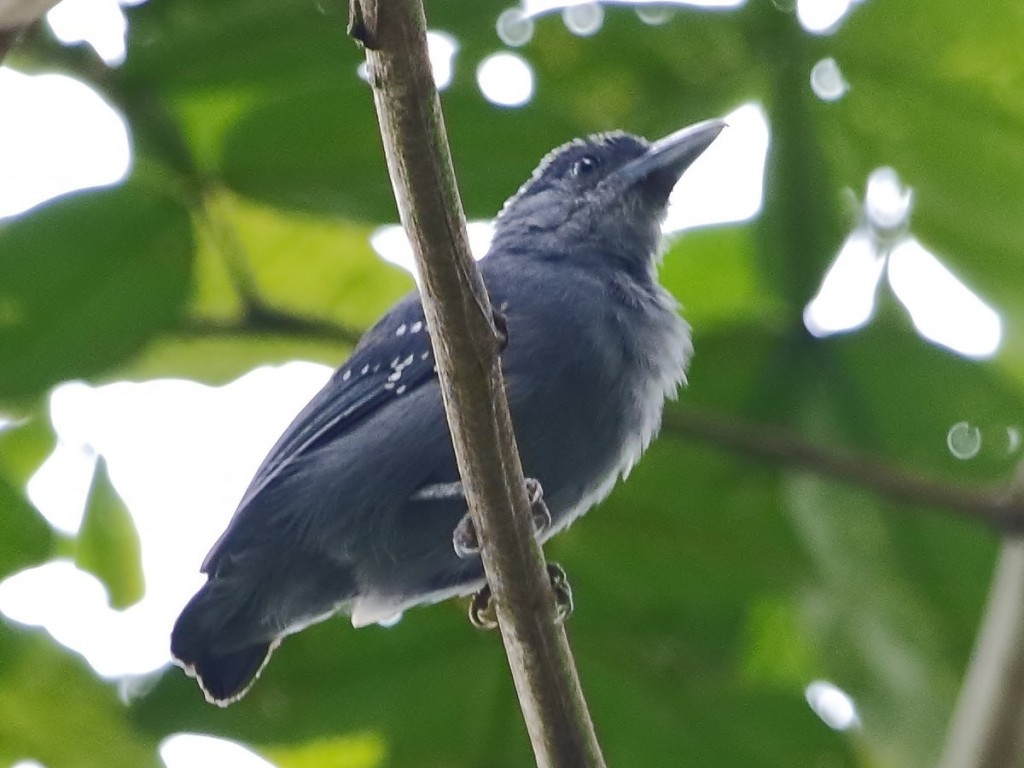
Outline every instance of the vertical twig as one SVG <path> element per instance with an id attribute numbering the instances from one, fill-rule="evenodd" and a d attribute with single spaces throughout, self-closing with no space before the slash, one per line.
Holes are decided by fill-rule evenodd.
<path id="1" fill-rule="evenodd" d="M 555 620 L 556 610 L 542 554 L 534 538 L 522 472 L 509 417 L 489 299 L 469 249 L 464 220 L 426 45 L 426 26 L 421 0 L 350 0 L 350 32 L 366 49 L 367 65 L 399 213 L 413 247 L 422 280 L 421 290 L 457 460 L 482 549 L 482 558 L 518 696 L 538 765 L 553 768 L 585 768 L 604 766 L 564 630 Z"/>
<path id="2" fill-rule="evenodd" d="M 1003 541 L 981 627 L 949 729 L 940 768 L 1018 768 L 1024 764 L 1024 539 L 1007 537 Z M 1014 490 L 1017 500 L 1024 496 L 1024 462 L 1019 466 Z"/>

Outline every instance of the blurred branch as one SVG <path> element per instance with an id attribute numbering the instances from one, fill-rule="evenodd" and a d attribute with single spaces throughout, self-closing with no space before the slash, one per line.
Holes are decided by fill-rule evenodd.
<path id="1" fill-rule="evenodd" d="M 522 469 L 513 435 L 498 355 L 499 344 L 489 299 L 470 251 L 441 111 L 426 46 L 426 25 L 421 0 L 351 0 L 349 33 L 365 48 L 368 73 L 400 216 L 410 240 L 422 278 L 421 294 L 435 353 L 448 421 L 472 519 L 481 544 L 481 555 L 518 696 L 538 764 L 547 768 L 596 768 L 604 765 L 564 630 L 556 620 L 556 607 L 541 549 L 534 536 Z"/>
<path id="2" fill-rule="evenodd" d="M 181 330 L 182 335 L 197 337 L 260 335 L 296 336 L 341 343 L 355 347 L 363 331 L 338 322 L 274 309 L 262 303 L 246 308 L 244 316 L 234 319 L 195 318 L 186 322 Z"/>
<path id="3" fill-rule="evenodd" d="M 8 52 L 18 41 L 23 30 L 19 28 L 0 28 L 0 63 L 2 63 Z"/>
<path id="4" fill-rule="evenodd" d="M 1024 764 L 1024 623 L 1024 541 L 1018 538 L 1006 538 L 1003 542 L 996 568 L 982 625 L 950 726 L 940 768 L 1018 768 Z M 1024 470 L 1017 479 L 1024 480 Z"/>
<path id="5" fill-rule="evenodd" d="M 16 45 L 25 29 L 34 23 L 50 10 L 60 0 L 0 0 L 0 63 L 2 63 L 8 52 Z"/>
<path id="6" fill-rule="evenodd" d="M 780 428 L 741 421 L 689 408 L 675 407 L 665 411 L 663 433 L 677 437 L 696 438 L 711 444 L 755 458 L 821 474 L 868 490 L 895 501 L 950 510 L 1003 531 L 1017 531 L 1024 527 L 1024 499 L 1005 485 L 979 488 L 953 483 L 925 474 L 895 467 L 890 462 L 832 446 L 824 446 Z"/>
<path id="7" fill-rule="evenodd" d="M 28 26 L 48 12 L 60 0 L 1 0 L 0 5 L 0 30 L 11 30 Z"/>
<path id="8" fill-rule="evenodd" d="M 231 282 L 248 314 L 262 306 L 255 278 L 249 266 L 245 248 L 230 217 L 227 201 L 213 190 L 203 195 L 202 202 L 202 221 L 206 224 L 212 239 L 226 266 Z"/>
<path id="9" fill-rule="evenodd" d="M 356 345 L 363 331 L 337 322 L 276 309 L 268 305 L 262 297 L 247 258 L 246 250 L 231 219 L 227 201 L 215 192 L 207 192 L 202 199 L 202 218 L 218 251 L 224 260 L 232 284 L 242 305 L 242 316 L 236 320 L 196 319 L 187 323 L 183 330 L 186 334 L 196 336 L 229 336 L 249 334 L 265 335 L 303 336 Z"/>

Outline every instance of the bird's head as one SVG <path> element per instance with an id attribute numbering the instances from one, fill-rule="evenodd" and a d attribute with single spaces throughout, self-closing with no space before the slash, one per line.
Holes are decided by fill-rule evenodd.
<path id="1" fill-rule="evenodd" d="M 661 237 L 660 227 L 671 191 L 685 170 L 707 149 L 726 125 L 720 120 L 709 120 L 683 129 L 653 143 L 625 132 L 602 133 L 570 142 L 550 152 L 516 194 L 508 200 L 498 217 L 493 248 L 567 255 L 597 252 L 639 262 L 647 269 Z"/>

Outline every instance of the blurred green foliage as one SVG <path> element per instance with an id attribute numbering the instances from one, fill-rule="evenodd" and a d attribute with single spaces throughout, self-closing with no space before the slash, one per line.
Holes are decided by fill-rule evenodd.
<path id="1" fill-rule="evenodd" d="M 459 44 L 453 81 L 442 98 L 467 215 L 491 217 L 548 149 L 576 135 L 617 126 L 652 136 L 755 100 L 765 107 L 772 129 L 763 212 L 748 224 L 696 232 L 677 242 L 666 256 L 663 280 L 688 308 L 698 351 L 683 400 L 735 418 L 761 420 L 965 483 L 1005 479 L 1017 457 L 996 449 L 960 463 L 945 450 L 946 431 L 965 418 L 1000 436 L 1024 415 L 1024 230 L 1019 183 L 1024 176 L 1024 18 L 1013 0 L 993 0 L 981 14 L 954 1 L 872 0 L 856 7 L 833 35 L 810 35 L 778 4 L 756 0 L 733 12 L 677 8 L 665 25 L 646 26 L 628 5 L 607 5 L 602 31 L 590 38 L 573 37 L 555 13 L 537 18 L 534 38 L 520 52 L 536 70 L 536 95 L 522 109 L 495 108 L 479 92 L 473 72 L 483 56 L 503 48 L 493 27 L 500 7 L 471 0 L 427 1 L 430 27 L 448 32 Z M 62 48 L 38 29 L 11 58 L 24 70 L 64 71 L 96 86 L 129 120 L 136 154 L 133 177 L 117 188 L 71 194 L 0 225 L 0 405 L 28 422 L 0 433 L 0 575 L 48 558 L 55 537 L 24 497 L 24 483 L 54 440 L 42 415 L 48 389 L 70 377 L 101 381 L 174 375 L 221 383 L 261 363 L 299 357 L 337 363 L 348 342 L 313 330 L 250 328 L 254 308 L 364 328 L 412 284 L 408 277 L 374 257 L 366 238 L 374 226 L 396 219 L 368 88 L 355 74 L 361 54 L 346 37 L 343 4 L 306 0 L 155 0 L 129 10 L 128 57 L 123 67 L 107 69 L 85 50 Z M 625 766 L 924 766 L 934 764 L 978 622 L 995 550 L 991 533 L 935 510 L 923 514 L 804 473 L 769 466 L 667 433 L 605 505 L 549 547 L 570 573 L 579 604 L 569 631 L 609 765 Z M 205 706 L 191 682 L 174 670 L 131 706 L 46 634 L 0 623 L 0 763 L 30 756 L 52 767 L 156 765 L 155 745 L 167 734 L 186 730 L 219 734 L 249 743 L 284 766 L 523 766 L 531 755 L 498 641 L 471 631 L 454 606 L 411 612 L 397 629 L 351 630 L 333 621 L 290 639 L 248 699 L 224 713 Z M 821 341 L 807 334 L 801 314 L 854 222 L 842 205 L 845 189 L 861 197 L 868 172 L 891 164 L 916 192 L 911 230 L 1002 314 L 1005 342 L 994 360 L 971 363 L 921 341 L 883 283 L 878 317 L 867 330 Z M 136 600 L 143 588 L 132 524 L 102 470 L 75 550 L 80 564 L 104 579 L 116 606 Z M 858 702 L 861 729 L 834 733 L 807 708 L 803 688 L 816 677 L 837 682 Z M 826 55 L 836 58 L 851 90 L 837 103 L 821 102 L 809 87 L 810 67 Z"/>

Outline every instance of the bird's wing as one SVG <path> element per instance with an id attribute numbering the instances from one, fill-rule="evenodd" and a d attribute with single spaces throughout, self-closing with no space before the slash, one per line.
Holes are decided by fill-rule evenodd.
<path id="1" fill-rule="evenodd" d="M 405 396 L 436 377 L 432 348 L 418 295 L 411 295 L 397 305 L 363 337 L 353 353 L 291 423 L 270 451 L 255 475 L 228 527 L 207 556 L 202 567 L 203 573 L 212 573 L 219 559 L 229 550 L 239 524 L 251 525 L 249 511 L 255 499 L 270 488 L 294 466 L 328 444 L 342 439 L 344 435 L 387 404 Z"/>

